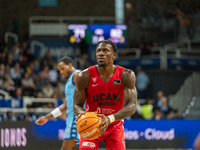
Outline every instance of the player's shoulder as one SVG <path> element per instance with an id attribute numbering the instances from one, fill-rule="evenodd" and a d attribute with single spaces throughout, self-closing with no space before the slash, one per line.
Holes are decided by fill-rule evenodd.
<path id="1" fill-rule="evenodd" d="M 80 87 L 87 88 L 89 83 L 89 74 L 88 67 L 87 69 L 80 71 L 77 76 L 75 83 L 77 86 L 78 87 Z"/>
<path id="2" fill-rule="evenodd" d="M 123 84 L 127 86 L 132 87 L 132 85 L 135 85 L 136 77 L 135 76 L 135 72 L 134 74 L 133 70 L 125 68 L 124 69 L 122 75 L 122 80 Z"/>
<path id="3" fill-rule="evenodd" d="M 79 72 L 78 73 L 78 77 L 82 79 L 83 78 L 88 78 L 89 77 L 89 73 L 88 68 L 83 70 Z"/>
<path id="4" fill-rule="evenodd" d="M 73 77 L 77 77 L 78 75 L 81 71 L 82 70 L 76 70 L 73 75 Z"/>
<path id="5" fill-rule="evenodd" d="M 135 72 L 134 74 L 133 70 L 129 69 L 123 67 L 123 74 L 122 75 L 126 76 L 130 76 L 135 77 Z"/>

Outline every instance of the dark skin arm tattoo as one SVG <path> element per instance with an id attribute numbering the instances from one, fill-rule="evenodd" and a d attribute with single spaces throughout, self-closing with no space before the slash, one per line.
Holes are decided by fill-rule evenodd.
<path id="1" fill-rule="evenodd" d="M 116 113 L 114 114 L 115 118 L 116 121 L 121 120 L 133 115 L 136 111 L 137 99 L 137 91 L 135 85 L 136 79 L 135 75 L 133 71 L 128 69 L 125 69 L 123 72 L 122 77 L 122 81 L 124 88 L 124 97 L 125 107 L 120 110 Z"/>
<path id="2" fill-rule="evenodd" d="M 87 69 L 82 71 L 81 71 L 76 78 L 75 83 L 76 88 L 74 94 L 74 102 L 73 107 L 74 115 L 78 116 L 78 115 L 83 113 L 86 112 L 84 108 L 83 108 L 87 94 L 87 88 L 89 84 L 89 73 Z"/>

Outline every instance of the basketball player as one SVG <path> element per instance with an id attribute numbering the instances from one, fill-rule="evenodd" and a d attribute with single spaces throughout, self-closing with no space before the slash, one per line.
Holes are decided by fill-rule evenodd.
<path id="1" fill-rule="evenodd" d="M 75 120 L 78 118 L 74 115 L 73 110 L 73 97 L 75 89 L 75 80 L 80 70 L 76 69 L 73 67 L 73 63 L 74 63 L 72 59 L 68 57 L 63 57 L 65 58 L 61 58 L 58 63 L 58 67 L 63 78 L 67 78 L 68 79 L 65 86 L 65 93 L 66 101 L 61 105 L 55 109 L 50 113 L 45 116 L 38 119 L 37 119 L 35 123 L 39 125 L 42 125 L 46 123 L 47 121 L 59 116 L 64 112 L 67 111 L 66 127 L 65 131 L 65 135 L 64 140 L 62 144 L 61 150 L 72 150 L 72 149 L 75 145 L 75 149 L 78 150 L 79 150 L 80 136 L 77 131 L 76 128 L 76 124 Z"/>
<path id="2" fill-rule="evenodd" d="M 103 119 L 102 123 L 99 126 L 103 127 L 99 131 L 100 137 L 94 140 L 87 140 L 81 137 L 80 144 L 80 150 L 97 150 L 100 145 L 102 139 L 106 146 L 107 150 L 125 150 L 125 143 L 123 123 L 123 119 L 124 119 L 134 114 L 136 110 L 137 98 L 137 93 L 135 85 L 136 78 L 134 72 L 130 70 L 117 65 L 114 65 L 113 62 L 116 57 L 117 53 L 117 49 L 116 45 L 112 42 L 108 40 L 102 40 L 97 45 L 96 52 L 96 56 L 98 65 L 92 66 L 80 72 L 75 81 L 76 89 L 74 95 L 74 114 L 79 117 L 86 112 L 97 112 Z M 83 107 L 86 100 L 86 111 Z"/>

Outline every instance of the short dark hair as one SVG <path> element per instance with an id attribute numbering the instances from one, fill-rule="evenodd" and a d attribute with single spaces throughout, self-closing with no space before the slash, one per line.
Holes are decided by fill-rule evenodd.
<path id="1" fill-rule="evenodd" d="M 72 58 L 66 56 L 66 57 L 61 58 L 58 62 L 58 63 L 63 62 L 67 65 L 69 65 L 69 63 L 73 64 L 71 65 L 74 66 L 74 62 Z"/>
<path id="2" fill-rule="evenodd" d="M 97 47 L 100 43 L 104 43 L 109 44 L 112 46 L 114 54 L 115 53 L 119 52 L 118 51 L 118 49 L 116 45 L 116 44 L 109 40 L 101 40 L 103 41 L 99 41 L 97 44 Z"/>

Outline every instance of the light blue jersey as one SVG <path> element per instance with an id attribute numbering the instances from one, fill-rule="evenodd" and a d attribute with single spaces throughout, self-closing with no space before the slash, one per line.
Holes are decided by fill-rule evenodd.
<path id="1" fill-rule="evenodd" d="M 67 108 L 67 114 L 73 113 L 73 97 L 75 89 L 75 84 L 73 82 L 73 76 L 75 72 L 80 72 L 81 70 L 76 69 L 70 76 L 67 81 L 65 87 L 65 93 Z"/>
<path id="2" fill-rule="evenodd" d="M 73 97 L 75 89 L 75 84 L 73 82 L 73 77 L 75 72 L 77 72 L 82 71 L 77 69 L 70 75 L 70 76 L 67 81 L 65 87 L 65 93 L 67 109 L 67 117 L 66 121 L 65 138 L 64 138 L 65 140 L 70 139 L 77 140 L 76 145 L 79 145 L 80 140 L 80 136 L 77 131 L 76 126 L 76 122 L 74 121 L 78 118 L 74 115 L 73 110 Z"/>

